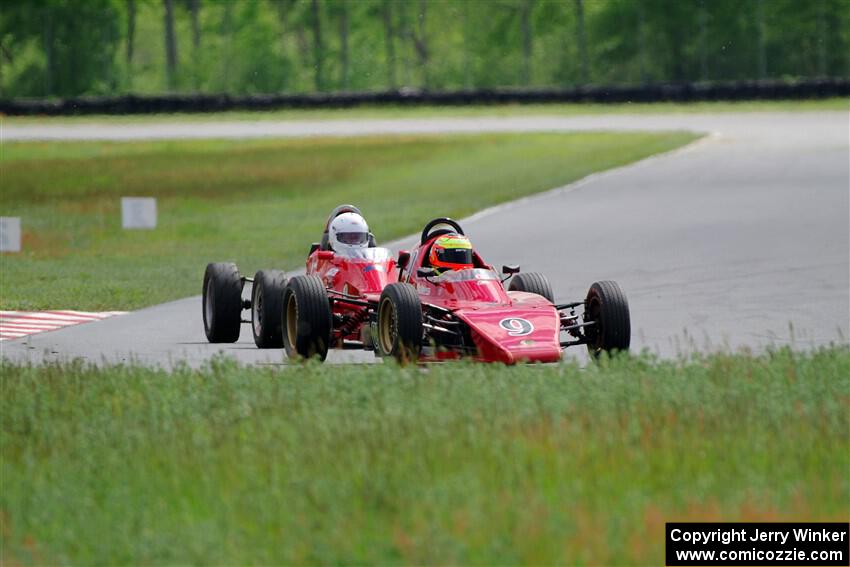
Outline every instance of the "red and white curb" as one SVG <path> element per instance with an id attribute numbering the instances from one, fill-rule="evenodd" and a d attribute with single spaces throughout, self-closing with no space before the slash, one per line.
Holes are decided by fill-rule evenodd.
<path id="1" fill-rule="evenodd" d="M 39 311 L 35 312 L 23 311 L 0 311 L 0 341 L 22 338 L 29 335 L 58 329 L 68 326 L 100 320 L 128 313 L 124 311 L 90 312 L 66 310 L 62 311 Z"/>

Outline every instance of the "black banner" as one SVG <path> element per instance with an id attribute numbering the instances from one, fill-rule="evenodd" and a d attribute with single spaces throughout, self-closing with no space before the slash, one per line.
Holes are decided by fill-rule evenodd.
<path id="1" fill-rule="evenodd" d="M 485 89 L 450 91 L 434 91 L 410 89 L 376 92 L 346 92 L 301 94 L 277 93 L 249 95 L 203 94 L 128 95 L 99 97 L 90 96 L 62 99 L 0 99 L 0 115 L 19 115 L 141 114 L 186 112 L 198 113 L 240 110 L 261 111 L 289 108 L 346 108 L 364 105 L 391 105 L 406 106 L 427 105 L 450 106 L 499 104 L 674 102 L 764 100 L 800 100 L 850 96 L 850 80 L 842 77 L 796 81 L 775 80 L 690 83 L 666 83 L 631 85 L 589 85 L 566 88 Z"/>
<path id="2" fill-rule="evenodd" d="M 756 566 L 770 565 L 823 566 L 850 566 L 850 524 L 846 523 L 666 523 L 666 566 L 698 566 L 721 565 Z"/>

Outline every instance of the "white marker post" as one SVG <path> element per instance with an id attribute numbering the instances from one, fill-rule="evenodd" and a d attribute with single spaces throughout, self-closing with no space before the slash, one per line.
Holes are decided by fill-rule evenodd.
<path id="1" fill-rule="evenodd" d="M 157 207 L 155 198 L 126 197 L 122 197 L 121 201 L 122 209 L 122 229 L 152 229 L 156 228 L 157 222 Z"/>
<path id="2" fill-rule="evenodd" d="M 21 221 L 20 217 L 0 217 L 0 252 L 14 252 L 16 253 L 21 251 Z"/>

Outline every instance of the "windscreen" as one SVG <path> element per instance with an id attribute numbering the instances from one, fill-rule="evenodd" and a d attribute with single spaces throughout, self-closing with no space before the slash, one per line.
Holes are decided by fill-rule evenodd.
<path id="1" fill-rule="evenodd" d="M 379 247 L 373 248 L 354 248 L 336 252 L 337 255 L 342 256 L 354 261 L 375 262 L 381 262 L 389 260 L 391 256 L 390 252 L 387 248 Z"/>
<path id="2" fill-rule="evenodd" d="M 433 279 L 436 281 L 448 282 L 471 281 L 499 280 L 500 279 L 497 273 L 488 269 L 474 268 L 459 270 L 450 270 Z"/>

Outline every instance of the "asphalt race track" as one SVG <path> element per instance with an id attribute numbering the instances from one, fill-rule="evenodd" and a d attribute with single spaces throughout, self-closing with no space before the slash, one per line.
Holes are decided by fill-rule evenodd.
<path id="1" fill-rule="evenodd" d="M 581 300 L 593 280 L 617 279 L 630 298 L 634 345 L 668 357 L 682 351 L 792 344 L 800 349 L 847 339 L 850 314 L 850 129 L 848 112 L 761 113 L 632 115 L 545 117 L 206 123 L 2 126 L 1 140 L 48 139 L 52 140 L 355 135 L 359 134 L 595 130 L 689 130 L 710 134 L 684 149 L 590 177 L 566 187 L 479 213 L 462 224 L 478 249 L 492 264 L 519 263 L 524 271 L 542 271 L 550 277 L 558 300 Z M 196 366 L 221 351 L 246 363 L 280 364 L 285 358 L 281 351 L 255 349 L 248 324 L 235 345 L 210 345 L 205 342 L 199 295 L 96 323 L 72 327 L 0 344 L 4 357 L 35 362 L 79 357 L 96 362 L 135 359 L 144 363 L 167 366 L 182 360 Z M 331 361 L 372 361 L 374 355 L 349 351 L 330 354 Z M 198 264 L 198 290 L 205 265 Z M 317 236 L 323 219 L 316 218 Z"/>

